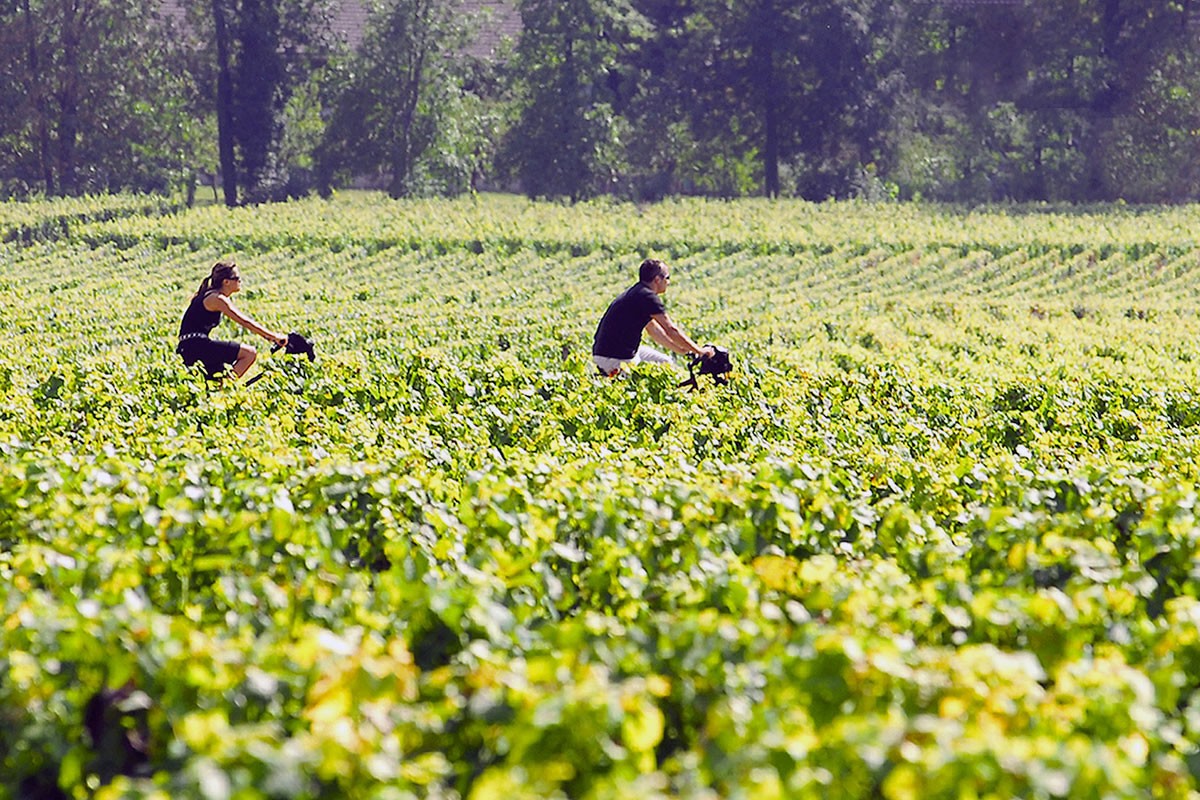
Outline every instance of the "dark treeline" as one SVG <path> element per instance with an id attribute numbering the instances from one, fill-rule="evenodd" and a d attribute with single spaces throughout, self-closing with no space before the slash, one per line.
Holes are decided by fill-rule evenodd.
<path id="1" fill-rule="evenodd" d="M 352 50 L 331 33 L 332 0 L 191 0 L 169 15 L 144 0 L 0 0 L 0 187 L 0 196 L 65 195 L 123 190 L 163 192 L 207 186 L 228 205 L 281 199 L 365 182 L 396 196 L 454 194 L 481 188 L 516 189 L 537 197 L 580 199 L 600 195 L 649 199 L 678 194 L 893 198 L 950 201 L 1185 202 L 1200 199 L 1200 10 L 1195 0 L 515 0 L 525 32 L 511 49 L 487 60 L 471 56 L 468 44 L 487 22 L 455 0 L 378 0 L 360 44 Z"/>

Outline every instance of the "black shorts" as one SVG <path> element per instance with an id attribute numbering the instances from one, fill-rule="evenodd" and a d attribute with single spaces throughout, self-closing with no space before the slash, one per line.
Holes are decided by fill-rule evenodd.
<path id="1" fill-rule="evenodd" d="M 223 373 L 237 361 L 241 346 L 238 342 L 218 340 L 201 337 L 182 339 L 177 346 L 177 352 L 183 359 L 186 366 L 190 367 L 199 362 L 203 363 L 208 377 L 215 377 Z"/>

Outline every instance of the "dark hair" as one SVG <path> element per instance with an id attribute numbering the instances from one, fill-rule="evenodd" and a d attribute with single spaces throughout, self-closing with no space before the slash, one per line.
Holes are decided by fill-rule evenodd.
<path id="1" fill-rule="evenodd" d="M 238 267 L 233 259 L 224 259 L 215 263 L 211 270 L 210 275 L 203 280 L 198 289 L 196 294 L 202 296 L 210 291 L 219 289 L 225 280 L 229 280 L 232 274 Z"/>
<path id="2" fill-rule="evenodd" d="M 666 266 L 662 260 L 648 258 L 641 263 L 639 270 L 639 280 L 643 283 L 650 283 L 665 272 Z"/>

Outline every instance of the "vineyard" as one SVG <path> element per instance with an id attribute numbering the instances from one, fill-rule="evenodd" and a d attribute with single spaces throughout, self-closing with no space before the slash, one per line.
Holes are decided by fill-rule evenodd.
<path id="1" fill-rule="evenodd" d="M 699 798 L 1194 798 L 1200 795 L 1200 248 L 1200 209 L 1008 207 L 970 211 L 932 206 L 688 200 L 651 205 L 534 203 L 513 197 L 397 202 L 353 194 L 263 207 L 179 209 L 140 197 L 0 205 L 5 310 L 0 313 L 0 774 L 0 798 Z M 683 391 L 684 362 L 603 380 L 589 361 L 598 317 L 647 255 L 671 262 L 667 309 L 697 341 L 726 345 L 736 360 L 731 384 Z M 301 331 L 317 343 L 317 361 L 287 357 L 222 321 L 218 333 L 259 347 L 256 384 L 209 384 L 173 353 L 180 313 L 215 260 L 233 255 L 246 279 L 238 304 L 270 328 Z"/>

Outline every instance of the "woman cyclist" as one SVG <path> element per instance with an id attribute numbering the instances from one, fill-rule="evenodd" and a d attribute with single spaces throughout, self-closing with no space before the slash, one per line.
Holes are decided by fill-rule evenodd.
<path id="1" fill-rule="evenodd" d="M 184 313 L 180 327 L 177 351 L 188 368 L 198 362 L 203 364 L 208 378 L 220 377 L 231 367 L 235 378 L 242 377 L 256 359 L 257 353 L 253 347 L 236 342 L 213 339 L 210 334 L 220 321 L 222 315 L 227 316 L 242 327 L 277 345 L 286 345 L 287 335 L 266 329 L 237 308 L 232 301 L 232 295 L 242 289 L 240 271 L 233 260 L 221 260 L 214 265 L 209 276 L 203 280 Z"/>

